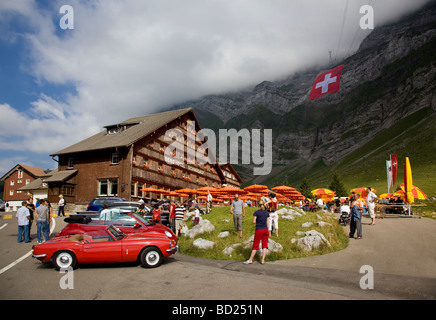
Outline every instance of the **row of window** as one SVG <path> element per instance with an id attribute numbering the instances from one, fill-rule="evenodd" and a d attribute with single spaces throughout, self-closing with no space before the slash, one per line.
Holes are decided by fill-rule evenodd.
<path id="1" fill-rule="evenodd" d="M 14 180 L 10 180 L 10 186 L 14 186 L 15 185 L 15 181 Z M 17 184 L 21 184 L 24 182 L 21 180 L 17 180 Z M 26 179 L 26 183 L 25 183 L 26 185 L 30 183 L 30 179 Z"/>
<path id="2" fill-rule="evenodd" d="M 118 165 L 120 160 L 120 155 L 117 153 L 113 153 L 111 156 L 111 164 L 114 165 Z M 73 169 L 74 167 L 74 158 L 68 158 L 67 164 L 67 168 L 69 169 Z"/>

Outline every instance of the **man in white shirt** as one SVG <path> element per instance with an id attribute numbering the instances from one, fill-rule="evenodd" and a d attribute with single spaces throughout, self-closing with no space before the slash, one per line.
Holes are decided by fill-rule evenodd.
<path id="1" fill-rule="evenodd" d="M 209 213 L 211 211 L 212 203 L 212 199 L 213 199 L 212 195 L 211 195 L 209 190 L 208 190 L 206 207 L 206 213 Z"/>
<path id="2" fill-rule="evenodd" d="M 317 205 L 319 210 L 323 210 L 324 209 L 324 205 L 323 200 L 319 197 L 316 202 Z"/>
<path id="3" fill-rule="evenodd" d="M 368 211 L 372 221 L 370 224 L 371 225 L 375 225 L 375 200 L 378 199 L 378 198 L 375 193 L 373 193 L 371 188 L 369 187 L 368 186 L 366 190 L 368 193 L 366 201 Z"/>
<path id="4" fill-rule="evenodd" d="M 23 241 L 23 232 L 24 234 L 24 240 L 26 243 L 30 242 L 29 237 L 29 229 L 30 213 L 27 207 L 27 203 L 28 202 L 24 201 L 22 203 L 22 207 L 19 208 L 16 214 L 16 215 L 18 222 L 18 238 L 17 240 L 19 243 Z"/>

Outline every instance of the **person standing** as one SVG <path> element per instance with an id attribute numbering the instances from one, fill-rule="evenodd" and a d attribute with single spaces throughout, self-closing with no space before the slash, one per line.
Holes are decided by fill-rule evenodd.
<path id="1" fill-rule="evenodd" d="M 18 210 L 16 214 L 16 215 L 18 222 L 18 238 L 17 240 L 19 243 L 23 241 L 23 233 L 24 235 L 24 242 L 28 243 L 29 241 L 30 243 L 29 235 L 29 231 L 30 213 L 27 207 L 27 202 L 23 201 L 21 206 Z"/>
<path id="2" fill-rule="evenodd" d="M 233 214 L 235 232 L 239 232 L 239 237 L 242 238 L 243 229 L 242 224 L 243 219 L 245 216 L 245 208 L 244 203 L 243 201 L 239 199 L 239 195 L 235 193 L 235 198 L 232 202 L 231 204 L 230 213 Z"/>
<path id="3" fill-rule="evenodd" d="M 63 195 L 59 195 L 58 210 L 58 217 L 63 216 L 61 215 L 65 216 L 64 208 L 65 206 L 65 201 L 63 197 Z"/>
<path id="4" fill-rule="evenodd" d="M 184 225 L 186 216 L 186 211 L 185 207 L 181 205 L 180 201 L 178 201 L 176 206 L 175 209 L 175 222 L 176 234 L 177 238 L 180 231 Z"/>
<path id="5" fill-rule="evenodd" d="M 316 204 L 318 208 L 318 210 L 323 210 L 324 208 L 324 203 L 322 199 L 320 198 L 322 197 L 318 197 L 317 201 L 316 199 Z"/>
<path id="6" fill-rule="evenodd" d="M 206 212 L 207 214 L 210 213 L 212 205 L 212 201 L 213 199 L 212 194 L 211 196 L 209 189 L 207 192 L 207 197 L 206 201 L 207 199 L 206 206 Z"/>
<path id="7" fill-rule="evenodd" d="M 377 195 L 373 192 L 372 191 L 371 187 L 367 187 L 366 192 L 367 190 L 368 195 L 367 196 L 366 201 L 368 212 L 372 221 L 369 225 L 375 225 L 375 200 L 378 199 Z"/>
<path id="8" fill-rule="evenodd" d="M 31 235 L 30 237 L 31 231 L 31 229 L 34 219 L 35 206 L 34 205 L 32 202 L 32 197 L 29 197 L 27 204 L 27 208 L 28 208 L 30 214 L 29 225 L 29 240 L 31 240 Z"/>
<path id="9" fill-rule="evenodd" d="M 194 210 L 194 215 L 193 226 L 195 226 L 199 224 L 200 218 L 200 213 L 199 206 L 197 205 L 195 205 Z"/>
<path id="10" fill-rule="evenodd" d="M 264 204 L 262 200 L 259 203 L 260 209 L 254 212 L 253 217 L 253 223 L 256 224 L 255 233 L 252 250 L 250 257 L 244 264 L 253 264 L 253 259 L 256 253 L 259 248 L 260 241 L 262 241 L 262 253 L 261 264 L 265 264 L 265 259 L 268 248 L 269 228 L 270 221 L 270 217 L 269 213 L 266 209 Z"/>
<path id="11" fill-rule="evenodd" d="M 41 234 L 43 231 L 45 240 L 46 242 L 49 238 L 49 225 L 51 220 L 49 212 L 49 209 L 45 200 L 42 200 L 40 204 L 41 205 L 37 207 L 35 211 L 37 226 L 37 230 L 38 244 L 42 243 L 42 234 Z"/>
<path id="12" fill-rule="evenodd" d="M 276 196 L 273 192 L 270 195 L 270 202 L 268 208 L 270 221 L 269 228 L 269 236 L 271 236 L 273 227 L 274 227 L 275 232 L 277 239 L 278 237 L 278 214 L 276 213 L 278 206 L 278 204 Z"/>
<path id="13" fill-rule="evenodd" d="M 352 203 L 351 208 L 351 212 L 350 231 L 349 238 L 353 238 L 357 228 L 357 239 L 361 239 L 362 237 L 362 229 L 361 220 L 363 209 L 363 202 L 360 198 L 360 194 L 355 194 L 354 196 L 354 200 Z"/>
<path id="14" fill-rule="evenodd" d="M 172 200 L 170 203 L 170 213 L 169 217 L 170 221 L 170 227 L 173 232 L 175 232 L 175 211 L 176 205 L 175 205 Z"/>

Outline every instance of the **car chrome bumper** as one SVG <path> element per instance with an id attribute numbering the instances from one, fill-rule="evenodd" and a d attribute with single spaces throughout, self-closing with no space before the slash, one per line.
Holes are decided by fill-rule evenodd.
<path id="1" fill-rule="evenodd" d="M 32 254 L 32 257 L 35 258 L 39 259 L 40 258 L 45 258 L 46 256 L 46 254 L 40 254 L 38 255 Z"/>
<path id="2" fill-rule="evenodd" d="M 166 250 L 166 252 L 170 253 L 174 253 L 179 252 L 179 246 L 177 245 L 174 247 Z"/>

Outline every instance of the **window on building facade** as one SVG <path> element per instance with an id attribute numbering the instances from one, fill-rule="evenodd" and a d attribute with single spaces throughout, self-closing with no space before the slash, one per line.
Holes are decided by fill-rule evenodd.
<path id="1" fill-rule="evenodd" d="M 23 171 L 22 170 L 18 170 L 18 178 L 21 179 L 23 178 Z"/>
<path id="2" fill-rule="evenodd" d="M 113 153 L 111 159 L 111 164 L 116 165 L 114 164 L 119 164 L 119 160 L 120 158 L 118 153 Z"/>
<path id="3" fill-rule="evenodd" d="M 74 165 L 74 160 L 73 158 L 69 158 L 67 163 L 67 167 L 68 169 L 72 169 Z"/>
<path id="4" fill-rule="evenodd" d="M 101 179 L 103 180 L 99 180 L 98 184 L 99 184 L 98 188 L 99 192 L 99 196 L 114 196 L 118 195 L 118 179 Z"/>

